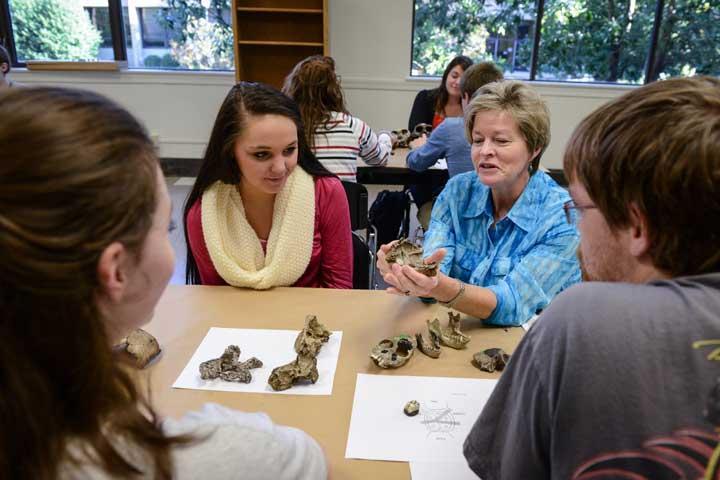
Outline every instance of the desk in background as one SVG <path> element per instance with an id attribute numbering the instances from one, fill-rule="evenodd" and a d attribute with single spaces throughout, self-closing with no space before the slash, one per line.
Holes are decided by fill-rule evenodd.
<path id="1" fill-rule="evenodd" d="M 288 288 L 278 288 L 267 291 L 255 291 L 223 287 L 191 286 L 170 286 L 163 296 L 147 329 L 158 339 L 163 350 L 162 356 L 148 369 L 153 392 L 153 403 L 161 414 L 178 417 L 190 410 L 197 410 L 205 402 L 216 402 L 238 410 L 267 412 L 276 423 L 297 427 L 309 433 L 320 443 L 326 453 L 332 478 L 346 480 L 358 479 L 409 480 L 410 476 L 408 463 L 344 459 L 357 373 L 483 378 L 498 378 L 499 374 L 488 374 L 478 370 L 470 364 L 473 352 L 497 346 L 512 354 L 524 331 L 519 328 L 506 329 L 483 326 L 478 319 L 465 319 L 462 329 L 473 337 L 467 349 L 458 351 L 443 347 L 441 358 L 433 360 L 417 351 L 407 365 L 397 370 L 381 370 L 368 357 L 371 347 L 380 340 L 397 334 L 425 331 L 425 320 L 437 317 L 447 323 L 447 310 L 441 306 L 424 304 L 414 298 L 400 297 L 377 291 Z M 254 394 L 178 389 L 173 389 L 172 385 L 206 334 L 210 327 L 280 329 L 301 330 L 306 314 L 315 314 L 328 329 L 344 331 L 332 396 Z"/>
<path id="2" fill-rule="evenodd" d="M 410 150 L 406 148 L 399 148 L 394 150 L 392 155 L 386 166 L 382 167 L 370 167 L 360 160 L 357 161 L 357 182 L 363 184 L 403 185 L 436 183 L 439 181 L 447 181 L 448 177 L 448 173 L 447 169 L 437 169 L 431 168 L 422 172 L 416 172 L 407 167 L 406 160 L 408 154 Z"/>

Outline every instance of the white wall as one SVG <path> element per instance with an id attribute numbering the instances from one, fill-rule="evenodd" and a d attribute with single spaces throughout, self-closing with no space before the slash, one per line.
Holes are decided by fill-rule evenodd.
<path id="1" fill-rule="evenodd" d="M 408 79 L 411 50 L 412 14 L 412 0 L 329 0 L 330 47 L 345 89 L 350 111 L 367 122 L 375 129 L 396 129 L 405 127 L 415 93 L 421 89 L 435 87 L 437 80 Z M 122 104 L 143 121 L 159 142 L 161 155 L 165 157 L 196 158 L 201 156 L 219 105 L 234 81 L 233 73 L 165 72 L 161 73 L 133 70 L 119 73 L 53 72 L 29 72 L 18 69 L 11 72 L 11 79 L 28 85 L 49 84 L 89 89 L 106 95 Z M 633 87 L 554 84 L 536 82 L 535 86 L 548 103 L 552 114 L 552 142 L 544 157 L 544 166 L 551 168 L 560 168 L 563 147 L 577 123 L 595 108 Z"/>

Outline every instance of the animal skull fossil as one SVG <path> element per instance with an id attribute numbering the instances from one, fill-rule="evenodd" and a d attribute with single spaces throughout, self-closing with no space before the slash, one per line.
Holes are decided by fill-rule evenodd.
<path id="1" fill-rule="evenodd" d="M 241 352 L 239 347 L 235 345 L 229 345 L 219 358 L 209 360 L 201 363 L 199 367 L 201 378 L 206 380 L 219 378 L 224 381 L 248 383 L 252 380 L 252 375 L 249 369 L 259 368 L 263 366 L 262 361 L 254 357 L 242 362 L 238 360 Z"/>
<path id="2" fill-rule="evenodd" d="M 502 371 L 511 357 L 500 348 L 491 348 L 474 354 L 472 364 L 481 370 L 491 373 L 495 371 Z"/>
<path id="3" fill-rule="evenodd" d="M 388 264 L 408 265 L 417 271 L 429 277 L 433 277 L 437 275 L 437 262 L 425 263 L 423 259 L 423 248 L 413 243 L 407 239 L 402 239 L 393 245 L 386 255 L 385 259 Z"/>
<path id="4" fill-rule="evenodd" d="M 421 352 L 428 356 L 432 358 L 439 358 L 441 353 L 440 344 L 440 339 L 438 335 L 430 329 L 429 334 L 430 339 L 429 341 L 424 337 L 422 333 L 416 333 L 416 340 L 418 348 Z"/>
<path id="5" fill-rule="evenodd" d="M 141 369 L 146 367 L 149 363 L 161 353 L 161 349 L 157 340 L 152 335 L 141 329 L 136 329 L 123 339 L 121 343 L 117 348 L 125 351 L 133 360 L 137 368 Z"/>
<path id="6" fill-rule="evenodd" d="M 460 331 L 460 314 L 453 314 L 452 312 L 448 312 L 449 322 L 447 327 L 441 327 L 438 319 L 435 319 L 431 322 L 427 321 L 428 328 L 432 335 L 438 336 L 441 344 L 452 348 L 459 349 L 464 349 L 471 338 Z"/>
<path id="7" fill-rule="evenodd" d="M 383 339 L 372 349 L 370 357 L 377 366 L 381 368 L 397 368 L 403 366 L 412 356 L 416 346 L 412 337 L 407 335 L 401 335 L 388 339 Z"/>
<path id="8" fill-rule="evenodd" d="M 312 315 L 307 315 L 305 321 L 305 326 L 295 339 L 294 348 L 298 356 L 290 363 L 274 368 L 268 380 L 269 385 L 276 391 L 287 390 L 300 381 L 309 381 L 314 384 L 319 378 L 319 373 L 317 369 L 317 356 L 324 343 L 328 342 L 331 332 Z"/>

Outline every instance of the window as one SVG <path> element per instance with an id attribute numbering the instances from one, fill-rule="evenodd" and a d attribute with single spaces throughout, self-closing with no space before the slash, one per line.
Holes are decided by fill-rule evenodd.
<path id="1" fill-rule="evenodd" d="M 111 49 L 112 47 L 112 36 L 109 19 L 109 9 L 106 7 L 84 7 L 84 9 L 87 13 L 93 25 L 98 32 L 100 32 L 101 40 L 100 48 L 103 49 L 107 48 Z M 112 49 L 110 52 L 112 56 Z M 113 58 L 111 55 L 109 59 Z"/>
<path id="2" fill-rule="evenodd" d="M 502 67 L 508 78 L 539 80 L 622 83 L 639 84 L 670 76 L 697 74 L 720 75 L 720 2 L 709 0 L 487 0 L 483 2 L 472 0 L 414 0 L 413 43 L 411 75 L 441 75 L 447 62 L 456 55 L 465 54 L 477 61 L 493 61 Z"/>
<path id="3" fill-rule="evenodd" d="M 89 15 L 80 2 L 60 0 L 9 0 L 9 9 L 17 58 L 21 62 L 28 60 L 58 60 L 83 61 L 100 59 L 100 49 L 102 42 L 102 30 L 106 25 L 100 25 L 100 29 L 93 23 L 92 14 Z"/>
<path id="4" fill-rule="evenodd" d="M 167 15 L 167 9 L 155 8 L 138 8 L 139 27 L 141 31 L 142 43 L 143 48 L 148 47 L 162 47 L 166 48 L 170 47 L 170 39 L 173 32 L 161 23 Z"/>
<path id="5" fill-rule="evenodd" d="M 0 35 L 14 56 L 14 65 L 21 65 L 27 60 L 43 59 L 75 61 L 108 60 L 128 61 L 128 68 L 152 68 L 198 70 L 233 70 L 233 37 L 230 16 L 231 0 L 0 0 Z"/>

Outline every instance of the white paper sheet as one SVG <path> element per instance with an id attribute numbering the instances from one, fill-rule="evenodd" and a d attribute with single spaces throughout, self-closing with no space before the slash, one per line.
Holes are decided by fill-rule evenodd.
<path id="1" fill-rule="evenodd" d="M 478 478 L 470 469 L 466 462 L 410 462 L 410 470 L 412 480 L 478 480 Z"/>
<path id="2" fill-rule="evenodd" d="M 299 331 L 285 330 L 243 329 L 222 328 L 212 327 L 207 334 L 173 385 L 176 388 L 238 392 L 271 393 L 305 395 L 331 395 L 340 350 L 342 335 L 342 331 L 333 331 L 327 343 L 323 345 L 317 358 L 319 378 L 316 384 L 298 384 L 287 390 L 279 392 L 274 391 L 267 383 L 272 370 L 295 359 L 294 343 Z M 220 356 L 228 345 L 237 345 L 241 348 L 240 360 L 243 361 L 255 356 L 263 362 L 263 367 L 251 370 L 253 380 L 248 384 L 224 381 L 219 379 L 211 380 L 200 379 L 199 367 L 200 363 Z"/>
<path id="3" fill-rule="evenodd" d="M 375 375 L 358 374 L 345 458 L 398 461 L 440 461 L 463 462 L 462 444 L 498 381 L 493 380 L 458 378 Z M 420 413 L 412 418 L 403 413 L 404 405 L 411 400 L 417 400 L 420 404 Z"/>
<path id="4" fill-rule="evenodd" d="M 448 169 L 447 164 L 447 162 L 445 158 L 440 158 L 436 163 L 429 167 L 429 169 L 446 170 Z"/>

